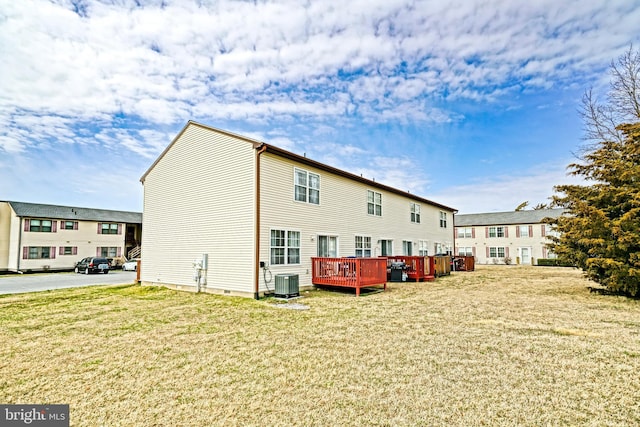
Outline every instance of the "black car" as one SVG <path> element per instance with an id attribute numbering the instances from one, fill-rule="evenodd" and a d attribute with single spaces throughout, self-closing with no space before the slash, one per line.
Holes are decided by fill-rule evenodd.
<path id="1" fill-rule="evenodd" d="M 97 257 L 88 257 L 83 259 L 76 263 L 75 270 L 76 274 L 81 272 L 85 274 L 94 273 L 98 273 L 98 272 L 106 274 L 109 272 L 109 262 L 107 258 Z"/>

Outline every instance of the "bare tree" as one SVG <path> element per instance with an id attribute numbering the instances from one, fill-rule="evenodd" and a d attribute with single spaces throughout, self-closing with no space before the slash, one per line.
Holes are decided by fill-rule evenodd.
<path id="1" fill-rule="evenodd" d="M 634 51 L 631 45 L 628 50 L 610 65 L 611 83 L 604 102 L 598 100 L 591 89 L 585 92 L 582 99 L 582 106 L 580 110 L 585 126 L 585 139 L 596 142 L 607 141 L 622 142 L 626 137 L 617 126 L 626 123 L 637 123 L 640 119 L 640 51 Z"/>

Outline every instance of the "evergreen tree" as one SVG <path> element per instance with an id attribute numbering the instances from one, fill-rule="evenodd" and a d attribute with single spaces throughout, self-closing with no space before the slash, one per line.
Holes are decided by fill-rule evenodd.
<path id="1" fill-rule="evenodd" d="M 592 185 L 562 185 L 554 188 L 560 194 L 553 197 L 553 205 L 567 209 L 567 214 L 549 221 L 559 233 L 550 246 L 561 260 L 581 268 L 589 278 L 614 291 L 634 296 L 640 295 L 640 53 L 630 50 L 616 62 L 611 64 L 612 82 L 606 105 L 597 104 L 589 91 L 583 100 L 583 114 L 587 131 L 587 137 L 595 142 L 582 155 L 581 162 L 568 165 L 572 175 L 581 176 Z"/>

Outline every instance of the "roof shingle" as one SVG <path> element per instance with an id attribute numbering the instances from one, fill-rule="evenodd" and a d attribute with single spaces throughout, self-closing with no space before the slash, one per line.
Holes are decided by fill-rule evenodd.
<path id="1" fill-rule="evenodd" d="M 40 204 L 22 202 L 8 201 L 17 216 L 22 217 L 74 220 L 99 221 L 106 222 L 133 223 L 142 224 L 142 213 L 137 212 L 87 208 Z"/>

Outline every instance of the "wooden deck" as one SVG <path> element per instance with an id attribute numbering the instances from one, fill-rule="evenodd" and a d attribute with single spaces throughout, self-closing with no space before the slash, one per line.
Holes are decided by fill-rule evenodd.
<path id="1" fill-rule="evenodd" d="M 341 287 L 354 288 L 356 292 L 356 296 L 359 296 L 361 288 L 383 285 L 386 291 L 387 275 L 387 258 L 340 258 L 312 257 L 312 283 L 316 285 L 321 285 Z"/>
<path id="2" fill-rule="evenodd" d="M 475 258 L 472 256 L 456 256 L 454 260 L 455 262 L 455 271 L 475 271 Z"/>
<path id="3" fill-rule="evenodd" d="M 387 268 L 390 269 L 392 263 L 397 262 L 404 262 L 407 268 L 406 270 L 407 278 L 411 280 L 419 282 L 424 281 L 435 281 L 435 262 L 434 257 L 426 256 L 391 256 L 387 258 Z"/>

